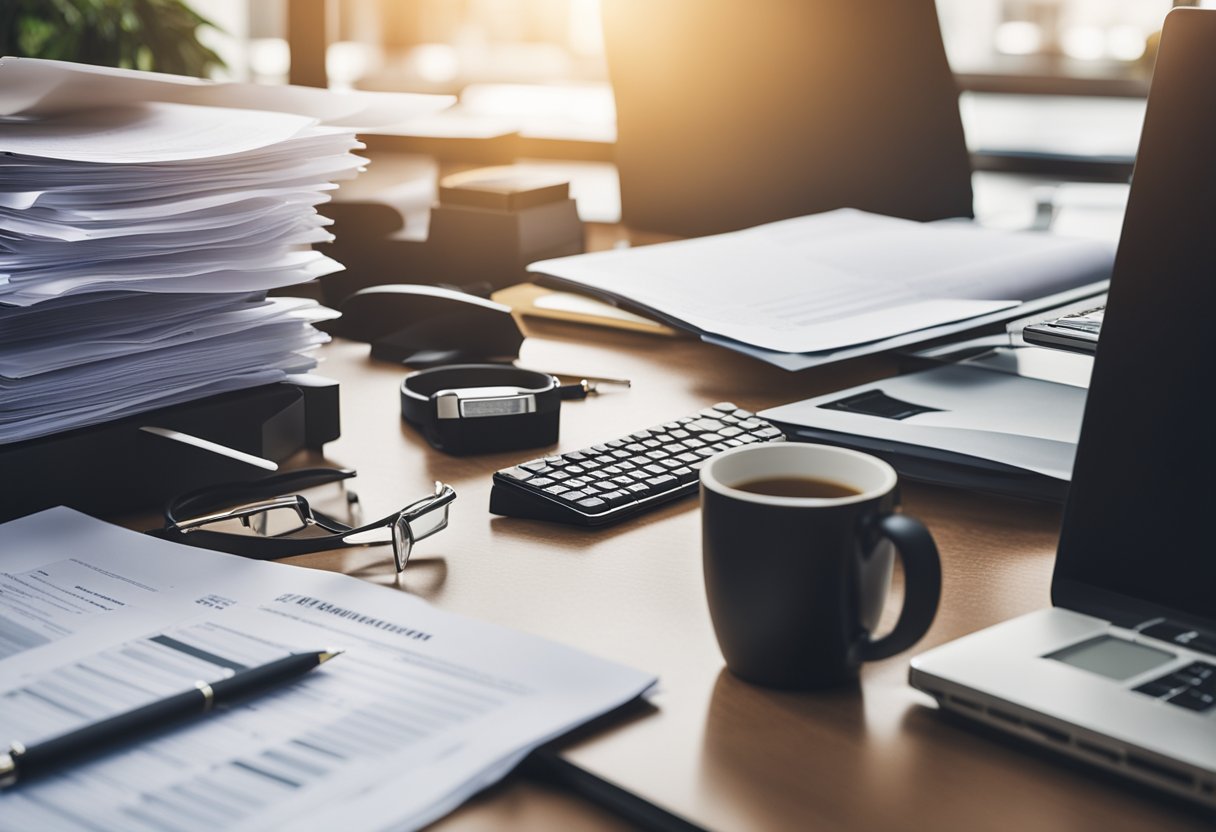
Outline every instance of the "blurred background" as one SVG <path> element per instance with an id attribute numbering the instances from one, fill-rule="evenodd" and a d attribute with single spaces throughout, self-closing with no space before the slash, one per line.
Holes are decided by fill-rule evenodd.
<path id="1" fill-rule="evenodd" d="M 331 87 L 452 93 L 461 97 L 457 112 L 473 135 L 511 129 L 541 141 L 528 148 L 530 155 L 608 161 L 614 134 L 614 114 L 601 28 L 601 0 L 191 0 L 194 8 L 219 28 L 200 30 L 200 36 L 227 64 L 215 76 L 249 80 L 325 84 Z M 936 0 L 946 51 L 962 92 L 961 105 L 968 146 L 975 155 L 977 175 L 1010 173 L 1033 177 L 1009 186 L 1034 189 L 1036 175 L 1058 181 L 1119 183 L 1126 179 L 1136 146 L 1157 34 L 1172 0 Z M 1009 199 L 999 175 L 977 183 L 976 214 L 993 223 L 1024 226 L 1042 206 L 1042 198 Z M 1118 187 L 1073 186 L 1051 196 L 1057 205 L 1087 203 L 1118 210 L 1125 192 Z M 613 209 L 610 204 L 601 210 L 610 220 Z"/>
<path id="2" fill-rule="evenodd" d="M 330 0 L 326 3 L 291 0 L 192 0 L 191 6 L 223 31 L 206 31 L 202 38 L 228 63 L 223 75 L 244 80 L 285 80 L 291 67 L 288 22 L 291 5 L 307 6 L 309 16 L 324 8 L 329 36 L 326 64 L 332 85 L 458 93 L 471 84 L 496 83 L 539 84 L 594 84 L 607 82 L 598 0 Z M 1173 4 L 1170 0 L 937 0 L 939 15 L 951 63 L 958 73 L 1072 77 L 1078 79 L 1127 79 L 1142 76 L 1142 59 L 1164 15 Z"/>
<path id="3" fill-rule="evenodd" d="M 526 141 L 512 145 L 510 160 L 472 151 L 467 162 L 498 163 L 528 158 L 611 163 L 616 121 L 601 27 L 601 4 L 614 0 L 6 0 L 0 18 L 7 51 L 245 81 L 298 83 L 342 89 L 398 90 L 455 94 L 460 104 L 435 124 L 418 126 L 414 133 L 465 141 L 511 134 Z M 959 84 L 965 134 L 977 174 L 1009 174 L 1045 181 L 1126 184 L 1138 137 L 1157 34 L 1172 0 L 936 0 L 948 60 Z M 976 215 L 999 224 L 1010 200 L 1002 198 L 1000 179 L 977 182 Z M 105 7 L 155 9 L 141 29 L 122 24 L 108 35 L 98 16 Z M 80 32 L 56 32 L 62 24 L 18 32 L 21 13 L 36 17 L 59 8 Z M 1078 189 L 1052 200 L 1118 204 L 1123 192 L 1116 188 Z M 610 198 L 579 200 L 584 219 L 612 220 L 616 208 Z M 1023 227 L 1042 203 L 1023 199 L 1007 223 Z M 392 146 L 397 150 L 436 150 L 416 143 Z M 179 61 L 182 39 L 197 42 Z M 1215 0 L 1186 5 L 1216 5 Z"/>

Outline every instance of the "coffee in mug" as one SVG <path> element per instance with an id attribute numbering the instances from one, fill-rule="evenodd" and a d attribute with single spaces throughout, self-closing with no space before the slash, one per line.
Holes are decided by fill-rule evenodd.
<path id="1" fill-rule="evenodd" d="M 833 498 L 851 496 L 861 493 L 853 487 L 843 484 L 825 480 L 803 477 L 766 477 L 738 484 L 734 487 L 740 490 L 757 494 L 774 496 L 797 497 Z"/>

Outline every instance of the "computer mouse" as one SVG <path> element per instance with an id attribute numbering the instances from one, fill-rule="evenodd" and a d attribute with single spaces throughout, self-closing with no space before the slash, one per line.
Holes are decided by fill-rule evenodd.
<path id="1" fill-rule="evenodd" d="M 507 306 L 457 290 L 432 285 L 388 284 L 361 289 L 344 299 L 340 306 L 341 317 L 326 328 L 334 335 L 372 343 L 372 357 L 419 366 L 445 363 L 510 361 L 517 357 L 524 336 Z"/>

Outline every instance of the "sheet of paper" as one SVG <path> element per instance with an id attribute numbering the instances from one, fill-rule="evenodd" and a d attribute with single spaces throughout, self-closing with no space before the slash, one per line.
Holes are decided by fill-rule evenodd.
<path id="1" fill-rule="evenodd" d="M 191 686 L 195 679 L 215 680 L 227 670 L 261 663 L 290 652 L 340 647 L 345 653 L 285 688 L 56 775 L 0 792 L 0 825 L 11 829 L 174 830 L 252 829 L 343 830 L 414 829 L 434 820 L 504 773 L 530 749 L 646 692 L 656 681 L 647 674 L 592 657 L 571 648 L 437 610 L 417 598 L 338 575 L 178 546 L 104 524 L 67 509 L 53 509 L 0 527 L 0 702 L 0 737 L 33 742 Z"/>
<path id="2" fill-rule="evenodd" d="M 308 87 L 213 82 L 196 78 L 28 58 L 4 57 L 0 59 L 0 117 L 41 117 L 92 108 L 108 108 L 153 101 L 293 113 L 334 125 L 352 128 L 387 128 L 447 108 L 455 102 L 454 96 L 377 92 L 336 92 Z"/>
<path id="3" fill-rule="evenodd" d="M 1114 251 L 1103 242 L 997 231 L 963 223 L 919 223 L 844 209 L 781 221 L 733 233 L 641 247 L 560 258 L 530 264 L 529 271 L 557 278 L 564 287 L 589 289 L 646 308 L 701 333 L 771 351 L 787 353 L 825 352 L 877 341 L 1018 307 L 1022 302 L 1107 278 Z"/>
<path id="4" fill-rule="evenodd" d="M 1002 324 L 1008 320 L 1009 314 L 1006 310 L 916 331 L 880 340 L 820 353 L 788 353 L 762 349 L 735 341 L 707 334 L 701 336 L 701 340 L 737 351 L 790 371 L 797 371 L 834 362 L 890 350 L 897 350 L 916 346 L 923 343 L 964 333 L 970 330 Z M 1080 298 L 1092 298 L 1106 291 L 1110 281 L 1103 280 L 1068 291 L 1025 302 L 1018 307 L 1018 314 L 1039 312 L 1072 302 Z M 1004 334 L 998 343 L 1007 347 L 1012 340 Z"/>
<path id="5" fill-rule="evenodd" d="M 283 113 L 200 107 L 174 104 L 156 103 L 103 109 L 92 109 L 16 124 L 0 124 L 0 140 L 7 152 L 48 159 L 123 164 L 199 159 L 248 152 L 283 142 L 315 124 L 312 119 Z"/>

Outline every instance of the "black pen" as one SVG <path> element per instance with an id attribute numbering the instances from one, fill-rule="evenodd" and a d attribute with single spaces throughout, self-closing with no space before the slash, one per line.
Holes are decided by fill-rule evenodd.
<path id="1" fill-rule="evenodd" d="M 305 653 L 295 653 L 269 663 L 239 671 L 215 682 L 196 682 L 194 688 L 46 740 L 29 747 L 17 741 L 12 742 L 8 751 L 0 754 L 0 788 L 7 787 L 27 778 L 52 771 L 77 758 L 164 727 L 190 716 L 208 711 L 217 703 L 259 692 L 286 683 L 327 661 L 342 652 L 330 650 Z"/>

